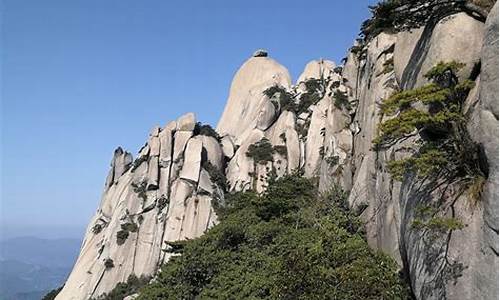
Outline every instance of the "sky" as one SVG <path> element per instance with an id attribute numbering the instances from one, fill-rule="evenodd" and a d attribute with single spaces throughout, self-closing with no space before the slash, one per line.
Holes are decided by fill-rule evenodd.
<path id="1" fill-rule="evenodd" d="M 169 1 L 157 0 L 3 0 L 1 7 L 0 83 L 1 97 L 1 169 L 0 236 L 33 235 L 46 237 L 79 236 L 98 206 L 113 150 L 120 145 L 135 155 L 146 140 L 149 130 L 155 125 L 162 126 L 187 112 L 195 112 L 198 120 L 215 126 L 224 108 L 232 78 L 239 67 L 257 48 L 267 49 L 270 56 L 288 68 L 293 79 L 297 78 L 308 61 L 321 58 L 340 61 L 357 36 L 361 22 L 369 16 L 368 6 L 373 0 L 274 1 L 198 0 Z"/>

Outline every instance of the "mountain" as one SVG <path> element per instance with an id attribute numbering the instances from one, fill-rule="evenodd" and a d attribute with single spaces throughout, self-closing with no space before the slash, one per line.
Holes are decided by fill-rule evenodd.
<path id="1" fill-rule="evenodd" d="M 80 241 L 76 239 L 57 239 L 51 240 L 32 237 L 19 237 L 5 240 L 0 243 L 0 295 L 2 299 L 10 300 L 33 299 L 39 299 L 49 291 L 63 284 L 67 277 L 77 257 L 80 246 Z"/>
<path id="2" fill-rule="evenodd" d="M 406 278 L 416 299 L 498 299 L 498 6 L 478 6 L 476 1 L 386 1 L 373 8 L 374 17 L 362 25 L 363 38 L 356 41 L 341 66 L 326 60 L 315 60 L 308 63 L 298 81 L 293 83 L 287 70 L 262 50 L 256 51 L 240 68 L 233 79 L 225 109 L 216 129 L 196 122 L 195 114 L 189 113 L 161 127 L 155 126 L 136 158 L 120 147 L 114 152 L 101 203 L 96 214 L 89 223 L 79 257 L 64 287 L 56 299 L 88 299 L 107 293 L 130 276 L 154 276 L 161 265 L 169 261 L 178 242 L 197 238 L 219 222 L 215 207 L 225 207 L 225 193 L 252 190 L 262 194 L 266 189 L 268 179 L 300 171 L 308 178 L 316 179 L 322 192 L 336 183 L 349 193 L 347 200 L 350 208 L 360 213 L 369 246 L 388 254 L 397 262 Z"/>

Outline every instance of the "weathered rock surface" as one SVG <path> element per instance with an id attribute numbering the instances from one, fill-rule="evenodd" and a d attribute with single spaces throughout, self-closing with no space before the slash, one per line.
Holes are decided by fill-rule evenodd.
<path id="1" fill-rule="evenodd" d="M 262 92 L 275 84 L 288 88 L 291 83 L 290 76 L 287 69 L 272 59 L 267 57 L 259 56 L 248 59 L 240 68 L 236 74 L 232 82 L 226 106 L 217 126 L 217 130 L 221 136 L 230 135 L 234 138 L 236 144 L 241 144 L 245 131 L 248 135 L 256 125 L 256 122 L 264 104 L 270 100 Z"/>
<path id="2" fill-rule="evenodd" d="M 170 254 L 165 252 L 166 242 L 198 237 L 218 221 L 212 206 L 212 196 L 206 193 L 212 191 L 213 184 L 206 170 L 201 168 L 206 159 L 218 168 L 222 168 L 222 150 L 217 142 L 212 137 L 202 136 L 192 137 L 195 121 L 194 114 L 188 114 L 162 128 L 156 127 L 152 129 L 147 145 L 142 148 L 136 161 L 132 164 L 132 156 L 120 148 L 115 150 L 101 203 L 95 215 L 88 226 L 79 257 L 63 289 L 56 298 L 64 300 L 71 299 L 86 300 L 110 291 L 117 283 L 126 281 L 130 274 L 152 276 L 162 263 L 169 259 Z M 180 173 L 177 177 L 170 171 L 175 165 Z M 112 262 L 113 267 L 106 267 L 105 262 Z"/>
<path id="3" fill-rule="evenodd" d="M 339 68 L 331 61 L 315 60 L 308 63 L 293 87 L 287 69 L 267 56 L 267 51 L 258 51 L 242 65 L 234 77 L 226 106 L 217 127 L 221 140 L 206 136 L 193 136 L 196 122 L 194 114 L 187 114 L 162 128 L 156 127 L 151 130 L 148 141 L 133 164 L 130 154 L 118 147 L 114 154 L 101 203 L 87 230 L 79 258 L 64 288 L 57 299 L 87 299 L 108 291 L 133 273 L 139 276 L 154 274 L 160 265 L 169 259 L 166 242 L 195 238 L 218 222 L 212 203 L 214 194 L 220 195 L 222 190 L 212 181 L 207 162 L 227 176 L 230 192 L 252 189 L 262 193 L 270 171 L 279 176 L 302 169 L 307 177 L 319 177 L 319 189 L 324 192 L 337 183 L 350 192 L 348 202 L 365 222 L 368 243 L 374 248 L 389 254 L 397 261 L 409 278 L 416 299 L 497 299 L 498 285 L 498 3 L 484 24 L 464 13 L 454 14 L 439 20 L 430 20 L 426 26 L 401 33 L 380 33 L 357 53 L 349 52 L 344 66 Z M 478 72 L 477 63 L 481 61 L 480 74 L 475 74 L 476 87 L 470 92 L 464 107 L 469 118 L 467 126 L 471 136 L 482 148 L 487 176 L 481 199 L 474 208 L 470 208 L 471 197 L 454 184 L 438 184 L 406 175 L 403 182 L 393 180 L 387 170 L 387 161 L 413 155 L 418 136 L 399 143 L 387 149 L 374 151 L 372 141 L 377 134 L 379 124 L 388 117 L 381 116 L 379 103 L 396 91 L 418 87 L 427 83 L 423 75 L 438 62 L 456 60 L 466 64 L 459 76 L 464 79 Z M 421 205 L 438 201 L 443 205 L 438 216 L 459 218 L 467 226 L 461 230 L 454 230 L 441 237 L 417 230 L 412 226 Z M 323 95 L 297 115 L 281 104 L 276 94 L 270 98 L 262 92 L 277 84 L 294 94 L 296 103 L 306 91 L 305 81 L 318 78 L 325 87 Z M 273 147 L 271 161 L 257 162 L 247 155 L 248 148 L 265 137 Z M 137 224 L 137 230 L 131 231 L 121 245 L 117 243 L 117 233 L 128 223 Z M 336 92 L 345 93 L 348 103 L 338 103 Z M 114 268 L 105 268 L 104 261 L 113 259 Z"/>

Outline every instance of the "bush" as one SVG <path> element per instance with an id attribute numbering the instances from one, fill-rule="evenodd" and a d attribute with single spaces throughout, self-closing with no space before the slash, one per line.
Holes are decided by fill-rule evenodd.
<path id="1" fill-rule="evenodd" d="M 287 149 L 286 145 L 275 145 L 277 146 L 273 146 L 273 148 L 274 152 L 275 152 L 284 157 L 287 157 Z"/>
<path id="2" fill-rule="evenodd" d="M 270 87 L 263 92 L 263 94 L 267 96 L 270 99 L 276 94 L 278 93 L 278 97 L 281 110 L 284 111 L 286 110 L 294 112 L 296 109 L 294 99 L 295 96 L 284 88 L 283 87 L 276 84 Z"/>
<path id="3" fill-rule="evenodd" d="M 212 228 L 202 237 L 184 242 L 181 252 L 162 267 L 155 281 L 141 290 L 138 300 L 148 299 L 324 299 L 326 294 L 331 299 L 406 299 L 406 288 L 398 276 L 396 264 L 386 256 L 370 249 L 363 236 L 361 221 L 348 209 L 345 193 L 337 187 L 326 195 L 318 196 L 314 182 L 294 174 L 270 181 L 267 191 L 261 195 L 251 192 L 241 192 L 227 196 L 227 205 L 220 213 L 220 223 Z"/>
<path id="4" fill-rule="evenodd" d="M 229 186 L 225 173 L 213 165 L 210 161 L 205 161 L 207 162 L 204 162 L 202 167 L 209 173 L 211 181 L 224 192 L 228 192 Z"/>
<path id="5" fill-rule="evenodd" d="M 450 178 L 462 178 L 468 180 L 484 175 L 480 169 L 478 147 L 469 136 L 465 124 L 465 118 L 462 107 L 469 90 L 473 87 L 473 83 L 467 80 L 459 84 L 456 73 L 464 64 L 453 61 L 448 63 L 440 62 L 425 75 L 432 83 L 417 89 L 395 93 L 381 104 L 381 113 L 390 116 L 396 116 L 383 122 L 379 126 L 379 134 L 373 141 L 376 149 L 381 149 L 389 147 L 399 142 L 418 135 L 421 139 L 421 145 L 414 156 L 388 162 L 388 169 L 394 179 L 402 180 L 406 172 L 414 172 L 421 178 L 433 175 L 440 175 Z"/>
<path id="6" fill-rule="evenodd" d="M 102 224 L 98 223 L 99 224 L 95 224 L 92 228 L 93 235 L 94 234 L 100 234 L 98 233 L 102 232 L 103 227 Z"/>
<path id="7" fill-rule="evenodd" d="M 119 245 L 123 245 L 127 239 L 129 235 L 130 232 L 136 232 L 138 231 L 138 227 L 135 223 L 131 222 L 126 222 L 128 223 L 121 224 L 121 230 L 117 232 L 116 239 L 117 244 Z"/>
<path id="8" fill-rule="evenodd" d="M 114 268 L 114 262 L 111 258 L 107 258 L 106 260 L 105 258 L 104 264 L 106 269 L 109 269 Z"/>
<path id="9" fill-rule="evenodd" d="M 115 288 L 108 293 L 106 293 L 96 298 L 91 299 L 94 300 L 123 300 L 126 296 L 131 295 L 138 292 L 138 290 L 144 286 L 149 282 L 151 278 L 146 276 L 141 276 L 139 279 L 136 275 L 132 274 L 128 278 L 126 282 L 121 282 L 117 284 Z"/>
<path id="10" fill-rule="evenodd" d="M 121 230 L 118 231 L 116 235 L 116 241 L 117 245 L 123 245 L 127 239 L 129 235 L 129 232 L 126 230 L 121 229 Z"/>
<path id="11" fill-rule="evenodd" d="M 263 137 L 261 140 L 249 146 L 247 152 L 246 151 L 246 156 L 251 158 L 257 163 L 261 164 L 265 164 L 268 162 L 273 161 L 273 154 L 274 150 L 272 145 L 267 138 Z"/>
<path id="12" fill-rule="evenodd" d="M 158 213 L 160 213 L 169 203 L 169 198 L 164 195 L 162 195 L 157 201 Z"/>
<path id="13" fill-rule="evenodd" d="M 296 114 L 299 115 L 302 113 L 307 111 L 311 105 L 315 105 L 318 102 L 323 98 L 325 91 L 325 87 L 323 79 L 309 79 L 304 82 L 306 89 L 305 93 L 302 94 L 299 99 L 299 102 L 296 108 Z"/>
<path id="14" fill-rule="evenodd" d="M 201 122 L 197 122 L 193 131 L 193 134 L 194 136 L 199 135 L 209 136 L 214 138 L 218 141 L 220 142 L 221 140 L 221 138 L 217 132 L 208 124 L 202 124 Z"/>
<path id="15" fill-rule="evenodd" d="M 147 200 L 147 196 L 146 191 L 147 187 L 147 183 L 145 180 L 138 183 L 132 182 L 133 191 L 137 194 L 140 199 L 144 202 Z"/>
<path id="16" fill-rule="evenodd" d="M 339 109 L 343 109 L 344 108 L 347 110 L 351 110 L 351 105 L 348 99 L 348 97 L 346 93 L 340 92 L 339 90 L 335 90 L 333 98 L 334 98 L 334 106 Z"/>

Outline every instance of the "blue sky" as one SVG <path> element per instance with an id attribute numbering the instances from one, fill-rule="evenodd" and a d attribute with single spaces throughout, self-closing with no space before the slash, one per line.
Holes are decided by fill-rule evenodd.
<path id="1" fill-rule="evenodd" d="M 288 68 L 293 78 L 297 78 L 307 62 L 313 59 L 324 58 L 340 61 L 357 35 L 360 23 L 370 15 L 367 6 L 375 1 L 332 0 L 316 1 L 234 1 L 213 1 L 51 0 L 4 0 L 2 9 L 1 76 L 2 175 L 1 198 L 1 225 L 4 232 L 24 229 L 23 233 L 43 235 L 43 231 L 60 229 L 62 235 L 68 235 L 71 227 L 81 231 L 97 208 L 113 150 L 120 145 L 135 154 L 145 141 L 149 129 L 156 124 L 162 125 L 186 112 L 194 111 L 200 121 L 215 125 L 223 110 L 232 78 L 239 66 L 258 48 L 267 49 L 272 57 Z"/>

